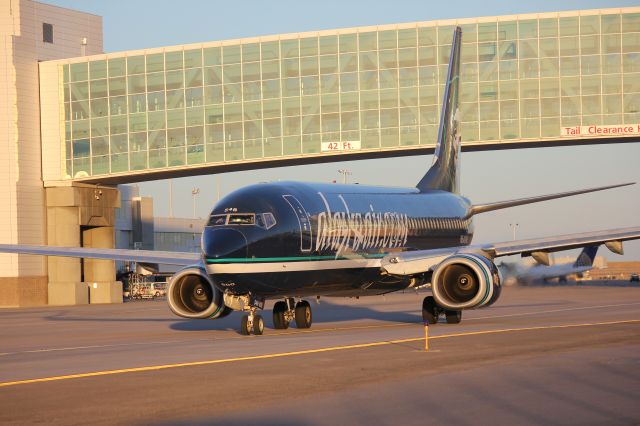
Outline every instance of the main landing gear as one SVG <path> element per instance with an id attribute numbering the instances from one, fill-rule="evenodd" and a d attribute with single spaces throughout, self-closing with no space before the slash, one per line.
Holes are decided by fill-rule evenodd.
<path id="1" fill-rule="evenodd" d="M 457 324 L 461 322 L 462 316 L 462 311 L 446 310 L 437 305 L 433 296 L 428 296 L 423 299 L 422 312 L 423 320 L 429 324 L 437 324 L 439 316 L 443 313 L 445 316 L 447 324 Z"/>
<path id="2" fill-rule="evenodd" d="M 310 304 L 304 300 L 295 303 L 293 298 L 289 298 L 283 301 L 279 301 L 274 304 L 273 311 L 273 321 L 275 329 L 287 329 L 290 323 L 295 320 L 296 326 L 301 329 L 310 328 L 312 323 L 312 314 Z"/>

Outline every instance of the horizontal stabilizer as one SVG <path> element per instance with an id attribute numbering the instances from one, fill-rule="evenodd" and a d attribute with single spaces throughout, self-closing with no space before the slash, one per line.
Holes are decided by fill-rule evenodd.
<path id="1" fill-rule="evenodd" d="M 511 200 L 484 204 L 472 205 L 467 216 L 470 217 L 477 214 L 507 208 L 540 202 L 555 199 L 593 192 L 615 188 L 632 185 L 636 182 L 630 182 L 632 183 L 627 183 L 580 190 L 559 193 Z"/>

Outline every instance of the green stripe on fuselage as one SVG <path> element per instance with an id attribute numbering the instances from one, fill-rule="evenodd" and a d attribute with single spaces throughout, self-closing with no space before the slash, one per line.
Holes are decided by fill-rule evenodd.
<path id="1" fill-rule="evenodd" d="M 365 259 L 372 259 L 385 257 L 386 253 L 382 254 L 366 254 L 359 257 L 348 257 L 340 256 L 342 257 L 330 256 L 307 256 L 285 257 L 254 258 L 210 258 L 206 259 L 207 264 L 224 263 L 262 263 L 285 262 L 316 261 L 344 260 Z"/>

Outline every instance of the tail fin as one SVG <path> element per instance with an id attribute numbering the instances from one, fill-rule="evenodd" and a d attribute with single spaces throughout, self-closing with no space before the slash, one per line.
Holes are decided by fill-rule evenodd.
<path id="1" fill-rule="evenodd" d="M 454 33 L 452 44 L 446 85 L 444 95 L 438 134 L 438 138 L 432 165 L 425 175 L 416 186 L 421 192 L 432 190 L 442 190 L 454 193 L 459 193 L 459 179 L 458 160 L 460 148 L 458 97 L 461 39 L 462 32 L 460 27 L 456 27 Z"/>
<path id="2" fill-rule="evenodd" d="M 573 267 L 584 267 L 588 266 L 589 267 L 593 266 L 594 261 L 599 247 L 597 244 L 593 246 L 588 246 L 584 247 L 580 254 L 574 263 Z"/>

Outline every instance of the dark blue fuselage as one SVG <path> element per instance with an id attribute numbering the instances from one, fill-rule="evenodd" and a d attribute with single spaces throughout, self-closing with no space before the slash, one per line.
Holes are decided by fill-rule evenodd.
<path id="1" fill-rule="evenodd" d="M 470 244 L 473 234 L 472 220 L 467 217 L 470 205 L 466 198 L 443 191 L 420 193 L 417 189 L 375 187 L 361 185 L 315 184 L 292 182 L 280 182 L 248 186 L 228 195 L 215 206 L 203 234 L 203 260 L 213 281 L 222 290 L 235 294 L 250 294 L 264 298 L 317 295 L 354 295 L 377 294 L 399 290 L 418 284 L 426 277 L 393 277 L 381 274 L 380 259 L 391 252 L 450 247 Z"/>

